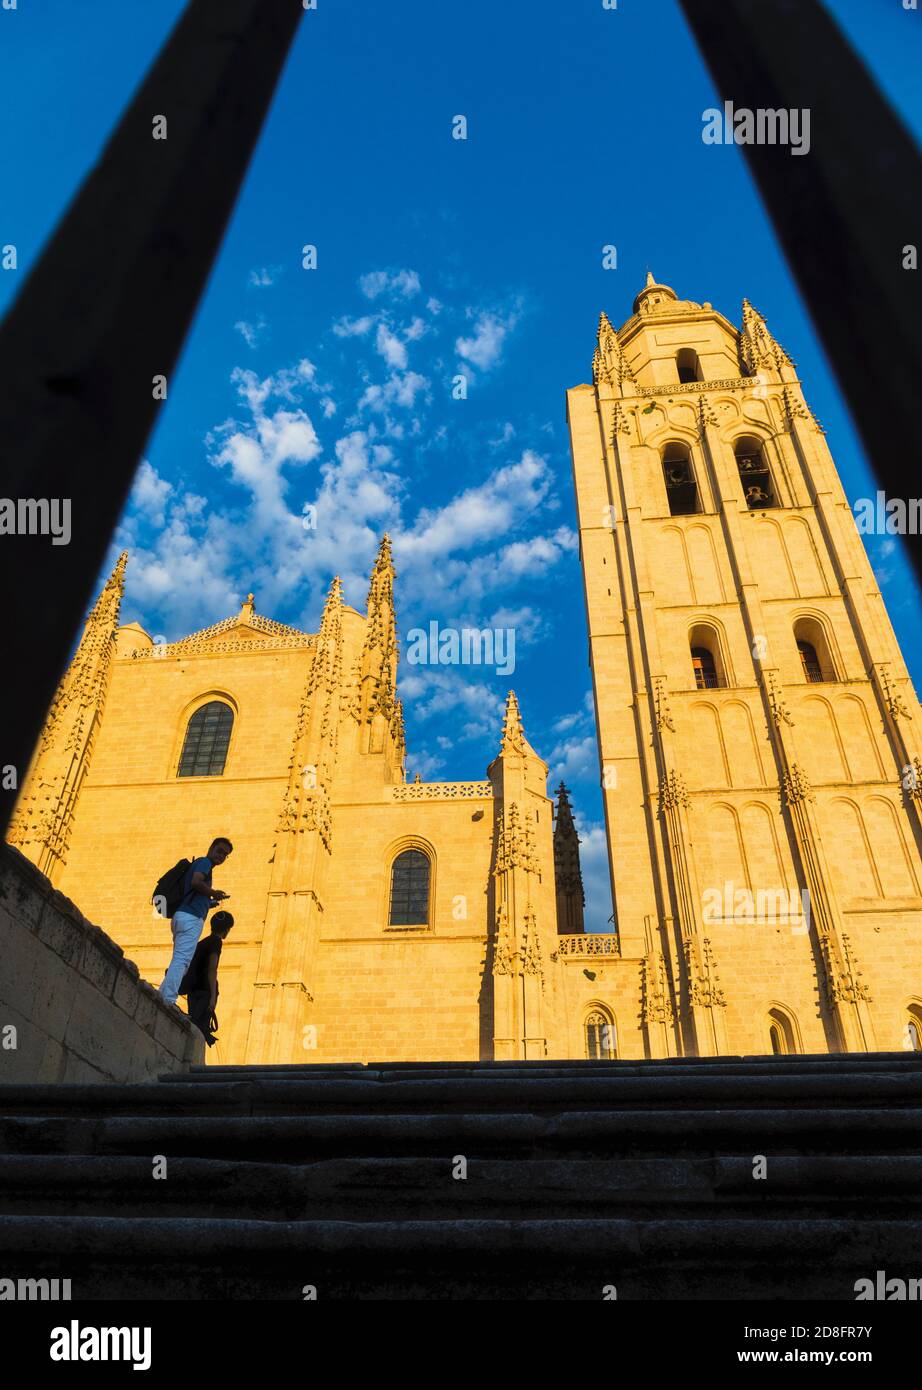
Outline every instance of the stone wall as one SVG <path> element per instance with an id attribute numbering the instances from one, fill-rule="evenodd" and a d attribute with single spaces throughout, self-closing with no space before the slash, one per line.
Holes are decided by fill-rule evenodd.
<path id="1" fill-rule="evenodd" d="M 140 978 L 138 968 L 102 930 L 88 922 L 70 900 L 52 888 L 47 878 L 12 847 L 1 846 L 0 857 L 0 1082 L 126 1082 L 147 1080 L 162 1072 L 181 1071 L 204 1060 L 204 1039 L 177 1010 L 164 1004 L 155 990 Z"/>

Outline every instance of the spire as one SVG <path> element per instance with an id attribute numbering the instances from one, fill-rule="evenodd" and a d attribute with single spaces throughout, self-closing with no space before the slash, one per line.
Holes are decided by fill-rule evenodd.
<path id="1" fill-rule="evenodd" d="M 394 597 L 395 571 L 392 558 L 390 536 L 386 532 L 382 537 L 371 575 L 366 608 L 366 620 L 363 644 L 352 678 L 353 695 L 351 705 L 353 715 L 362 727 L 362 752 L 387 753 L 396 757 L 394 772 L 401 780 L 405 749 L 402 715 L 397 698 L 397 667 L 399 658 Z"/>
<path id="2" fill-rule="evenodd" d="M 558 928 L 559 934 L 576 934 L 584 932 L 584 893 L 580 866 L 579 841 L 574 822 L 568 792 L 562 781 L 557 791 L 557 809 L 553 836 Z"/>
<path id="3" fill-rule="evenodd" d="M 768 329 L 764 317 L 744 298 L 742 302 L 742 326 L 740 336 L 740 352 L 742 363 L 750 375 L 755 375 L 762 367 L 773 368 L 781 375 L 784 367 L 794 370 L 793 362 Z"/>
<path id="4" fill-rule="evenodd" d="M 647 288 L 654 287 L 657 283 L 654 278 L 650 269 L 648 268 L 646 276 L 646 281 L 645 283 Z"/>
<path id="5" fill-rule="evenodd" d="M 335 576 L 332 581 L 326 597 L 319 631 L 323 634 L 331 632 L 334 625 L 339 621 L 342 605 L 342 584 L 339 576 Z"/>
<path id="6" fill-rule="evenodd" d="M 52 881 L 65 860 L 81 785 L 90 763 L 95 737 L 106 699 L 123 594 L 128 551 L 122 551 L 89 614 L 76 651 L 57 688 L 11 822 L 8 839 L 22 849 Z"/>
<path id="7" fill-rule="evenodd" d="M 342 586 L 338 576 L 332 580 L 325 602 L 310 669 L 299 706 L 293 737 L 288 772 L 288 783 L 277 825 L 280 836 L 316 831 L 328 852 L 332 844 L 332 819 L 330 792 L 336 761 L 342 690 Z M 282 855 L 275 862 L 282 864 Z"/>
<path id="8" fill-rule="evenodd" d="M 593 359 L 593 381 L 597 385 L 602 382 L 622 388 L 625 382 L 636 385 L 634 374 L 622 351 L 617 334 L 606 314 L 603 311 L 600 315 L 597 336 L 597 344 Z"/>
<path id="9" fill-rule="evenodd" d="M 364 688 L 370 676 L 374 683 L 373 689 L 367 690 L 368 699 L 367 712 L 370 716 L 379 712 L 390 717 L 393 713 L 396 690 L 396 670 L 398 657 L 393 589 L 395 574 L 391 553 L 391 544 L 389 534 L 384 532 L 371 576 L 366 609 L 367 617 L 365 638 L 363 646 L 361 674 Z"/>
<path id="10" fill-rule="evenodd" d="M 500 751 L 502 755 L 511 752 L 521 753 L 525 752 L 525 739 L 520 710 L 515 692 L 510 690 L 508 694 L 505 709 Z"/>

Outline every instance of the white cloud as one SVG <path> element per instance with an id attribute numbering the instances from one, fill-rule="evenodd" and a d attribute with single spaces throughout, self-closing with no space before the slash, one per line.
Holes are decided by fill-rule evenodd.
<path id="1" fill-rule="evenodd" d="M 255 268 L 251 270 L 248 279 L 248 285 L 253 288 L 268 288 L 274 284 L 282 271 L 282 266 L 274 265 L 275 266 Z"/>
<path id="2" fill-rule="evenodd" d="M 420 281 L 417 272 L 403 269 L 396 271 L 377 271 L 361 276 L 358 283 L 361 291 L 368 299 L 374 300 L 384 294 L 405 299 L 411 297 L 420 291 Z"/>
<path id="3" fill-rule="evenodd" d="M 257 348 L 267 325 L 265 320 L 261 318 L 255 325 L 246 321 L 237 321 L 234 325 L 235 330 L 239 332 L 251 349 Z"/>
<path id="4" fill-rule="evenodd" d="M 488 683 L 475 668 L 410 665 L 401 662 L 400 693 L 405 703 L 420 722 L 439 717 L 450 716 L 457 741 L 492 737 L 498 748 L 502 725 L 505 691 L 498 683 Z"/>
<path id="5" fill-rule="evenodd" d="M 136 474 L 128 504 L 130 510 L 143 513 L 146 520 L 155 526 L 162 526 L 164 522 L 164 507 L 167 499 L 173 491 L 173 485 L 161 477 L 148 460 L 143 459 Z"/>
<path id="6" fill-rule="evenodd" d="M 595 709 L 592 691 L 588 690 L 584 697 L 582 707 L 576 711 L 558 718 L 551 726 L 554 733 L 564 733 L 576 727 L 587 728 L 594 726 Z"/>
<path id="7" fill-rule="evenodd" d="M 551 785 L 556 786 L 561 781 L 568 783 L 584 779 L 598 778 L 598 755 L 596 741 L 593 733 L 585 736 L 578 735 L 564 740 L 556 745 L 549 757 Z"/>
<path id="8" fill-rule="evenodd" d="M 482 311 L 476 314 L 473 335 L 468 337 L 460 337 L 456 340 L 455 348 L 459 356 L 481 370 L 486 371 L 496 365 L 500 358 L 505 340 L 518 321 L 518 313 L 512 312 L 505 317 L 495 312 Z"/>
<path id="9" fill-rule="evenodd" d="M 519 462 L 499 469 L 480 485 L 465 490 L 440 509 L 422 509 L 412 531 L 400 536 L 401 553 L 412 558 L 422 556 L 443 556 L 481 544 L 504 534 L 521 523 L 536 510 L 549 491 L 551 476 L 545 459 L 527 449 Z"/>
<path id="10" fill-rule="evenodd" d="M 380 322 L 377 329 L 376 346 L 378 352 L 389 366 L 402 371 L 406 369 L 408 362 L 408 356 L 406 346 L 390 329 L 385 323 Z"/>
<path id="11" fill-rule="evenodd" d="M 337 337 L 345 338 L 365 335 L 376 321 L 374 314 L 354 319 L 344 315 L 333 324 L 332 331 Z"/>

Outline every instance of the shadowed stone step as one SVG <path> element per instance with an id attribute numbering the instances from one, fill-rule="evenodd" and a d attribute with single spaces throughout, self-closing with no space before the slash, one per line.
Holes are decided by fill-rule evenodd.
<path id="1" fill-rule="evenodd" d="M 509 1155 L 553 1150 L 593 1156 L 646 1154 L 665 1148 L 690 1152 L 733 1149 L 747 1153 L 794 1151 L 916 1151 L 922 1131 L 922 1110 L 908 1107 L 882 1111 L 870 1109 L 693 1109 L 572 1111 L 546 1115 L 514 1112 L 426 1114 L 192 1117 L 182 1116 L 71 1118 L 18 1116 L 0 1120 L 0 1153 L 155 1153 L 225 1157 L 230 1153 L 257 1158 L 308 1160 L 327 1155 L 420 1154 Z"/>
<path id="2" fill-rule="evenodd" d="M 890 1267 L 915 1278 L 922 1221 L 922 1057 L 899 1055 L 681 1060 L 651 1063 L 436 1064 L 326 1067 L 218 1068 L 140 1086 L 0 1086 L 0 1268 L 7 1277 L 71 1278 L 76 1298 L 301 1299 L 305 1286 L 317 1286 L 319 1298 L 599 1299 L 612 1283 L 621 1298 L 824 1298 L 854 1301 L 854 1281 Z M 166 1156 L 167 1176 L 154 1180 L 154 1156 Z M 467 1160 L 467 1177 L 453 1177 L 459 1154 Z M 757 1155 L 766 1158 L 765 1179 L 754 1175 Z"/>
<path id="3" fill-rule="evenodd" d="M 0 1114 L 153 1114 L 218 1115 L 283 1113 L 309 1115 L 359 1110 L 396 1113 L 424 1110 L 442 1113 L 487 1109 L 514 1111 L 633 1108 L 643 1105 L 665 1110 L 676 1105 L 709 1107 L 715 1104 L 776 1107 L 786 1105 L 802 1107 L 868 1105 L 868 1082 L 862 1075 L 762 1074 L 726 1077 L 700 1073 L 689 1077 L 603 1074 L 593 1077 L 512 1077 L 480 1076 L 408 1078 L 397 1083 L 363 1078 L 316 1079 L 299 1076 L 285 1079 L 263 1073 L 246 1080 L 211 1082 L 204 1088 L 196 1082 L 118 1086 L 0 1086 Z M 874 1098 L 880 1104 L 922 1106 L 922 1070 L 878 1074 L 874 1080 Z"/>
<path id="4" fill-rule="evenodd" d="M 853 1301 L 855 1279 L 872 1276 L 884 1258 L 907 1267 L 916 1260 L 922 1233 L 922 1222 L 814 1220 L 658 1220 L 292 1222 L 40 1217 L 0 1217 L 0 1261 L 11 1278 L 28 1268 L 31 1277 L 70 1277 L 75 1300 L 91 1286 L 94 1297 L 176 1298 L 179 1286 L 186 1297 L 304 1298 L 304 1286 L 315 1286 L 319 1297 L 414 1297 L 428 1287 L 432 1297 L 548 1297 L 602 1299 L 604 1286 L 614 1284 L 620 1298 L 693 1295 L 715 1297 L 803 1297 L 806 1289 L 821 1289 L 821 1296 Z"/>
<path id="5" fill-rule="evenodd" d="M 250 1163 L 234 1160 L 169 1158 L 166 1178 L 154 1179 L 150 1157 L 29 1156 L 0 1158 L 0 1214 L 153 1216 L 246 1217 L 257 1212 L 262 1220 L 323 1219 L 334 1220 L 464 1216 L 527 1217 L 551 1208 L 559 1216 L 602 1216 L 627 1207 L 634 1216 L 652 1219 L 667 1207 L 672 1215 L 692 1214 L 704 1204 L 715 1204 L 723 1216 L 799 1215 L 808 1203 L 814 1216 L 900 1216 L 909 1205 L 922 1209 L 922 1158 L 883 1156 L 801 1158 L 771 1157 L 766 1180 L 755 1181 L 749 1157 L 593 1160 L 579 1159 L 471 1159 L 465 1180 L 454 1179 L 451 1159 L 409 1157 L 334 1160 L 305 1165 Z"/>
<path id="6" fill-rule="evenodd" d="M 328 1064 L 284 1064 L 272 1066 L 194 1066 L 186 1073 L 167 1073 L 159 1079 L 165 1083 L 225 1081 L 231 1079 L 283 1079 L 354 1076 L 390 1082 L 435 1077 L 455 1080 L 464 1077 L 504 1077 L 530 1080 L 545 1077 L 700 1075 L 705 1074 L 749 1076 L 760 1074 L 795 1075 L 799 1073 L 836 1075 L 904 1071 L 919 1073 L 922 1064 L 917 1053 L 901 1052 L 866 1054 L 800 1054 L 787 1056 L 686 1058 L 640 1060 L 584 1061 L 554 1060 L 493 1062 Z"/>

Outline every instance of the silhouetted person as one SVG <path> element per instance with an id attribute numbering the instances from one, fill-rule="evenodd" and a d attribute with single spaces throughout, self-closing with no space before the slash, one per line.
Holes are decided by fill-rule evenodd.
<path id="1" fill-rule="evenodd" d="M 210 908 L 228 897 L 226 893 L 212 887 L 212 869 L 223 863 L 233 850 L 231 842 L 223 837 L 218 837 L 212 843 L 206 856 L 194 860 L 187 872 L 182 901 L 172 917 L 173 954 L 159 991 L 167 1003 L 175 1003 L 182 979 L 191 961 Z"/>
<path id="2" fill-rule="evenodd" d="M 218 911 L 211 920 L 211 935 L 202 939 L 195 948 L 192 960 L 180 986 L 180 993 L 187 995 L 188 1013 L 191 1020 L 204 1036 L 207 1044 L 211 1046 L 216 1040 L 214 1033 L 218 1025 L 215 1013 L 218 995 L 217 970 L 223 942 L 234 923 L 234 917 L 227 911 Z"/>

